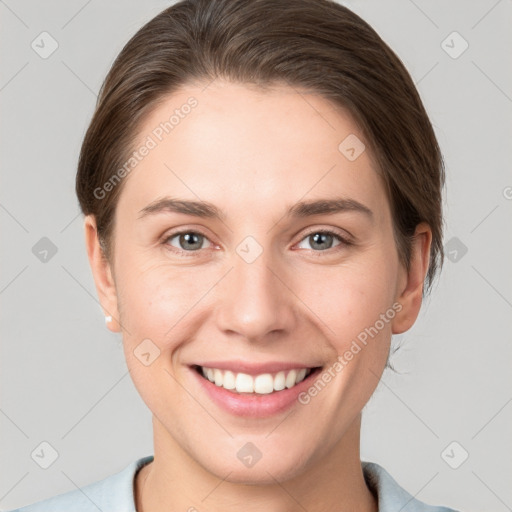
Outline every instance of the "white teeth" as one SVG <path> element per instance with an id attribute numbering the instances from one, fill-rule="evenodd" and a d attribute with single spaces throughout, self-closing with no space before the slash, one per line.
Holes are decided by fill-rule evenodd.
<path id="1" fill-rule="evenodd" d="M 278 372 L 274 378 L 274 389 L 277 391 L 281 390 L 285 388 L 286 376 L 284 371 L 280 371 L 282 372 Z"/>
<path id="2" fill-rule="evenodd" d="M 223 383 L 223 387 L 228 390 L 235 389 L 236 385 L 236 377 L 234 373 L 228 370 L 224 372 Z"/>
<path id="3" fill-rule="evenodd" d="M 218 369 L 214 369 L 214 381 L 217 386 L 222 386 L 223 382 L 223 378 L 222 371 Z"/>
<path id="4" fill-rule="evenodd" d="M 288 374 L 286 378 L 285 383 L 286 387 L 289 388 L 293 387 L 294 384 L 295 386 L 297 375 L 297 371 L 295 370 L 291 370 Z"/>
<path id="5" fill-rule="evenodd" d="M 291 388 L 302 381 L 311 373 L 312 369 L 300 368 L 302 369 L 293 369 L 287 372 L 281 371 L 273 375 L 269 373 L 261 374 L 254 377 L 244 373 L 234 373 L 228 370 L 224 371 L 219 369 L 201 367 L 201 371 L 203 376 L 220 387 L 240 393 L 246 393 L 267 394 L 287 388 Z"/>
<path id="6" fill-rule="evenodd" d="M 254 377 L 254 392 L 261 394 L 268 394 L 274 392 L 274 380 L 271 374 L 264 374 Z"/>
<path id="7" fill-rule="evenodd" d="M 238 373 L 236 376 L 236 390 L 239 394 L 243 392 L 252 393 L 254 390 L 254 379 L 249 375 L 242 373 Z"/>

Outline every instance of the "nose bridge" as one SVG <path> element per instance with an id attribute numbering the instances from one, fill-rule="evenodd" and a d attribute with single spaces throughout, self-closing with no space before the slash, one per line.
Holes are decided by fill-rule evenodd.
<path id="1" fill-rule="evenodd" d="M 293 306 L 290 300 L 291 294 L 281 280 L 286 281 L 283 275 L 280 279 L 276 276 L 279 266 L 278 262 L 273 260 L 271 249 L 265 249 L 251 237 L 247 237 L 239 244 L 233 257 L 233 268 L 222 290 L 223 295 L 220 299 L 220 309 L 218 319 L 220 330 L 235 332 L 251 341 L 262 339 L 271 332 L 290 329 L 293 318 Z"/>

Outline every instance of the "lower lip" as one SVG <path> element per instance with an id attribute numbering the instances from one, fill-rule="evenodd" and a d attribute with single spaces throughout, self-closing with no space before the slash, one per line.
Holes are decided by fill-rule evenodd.
<path id="1" fill-rule="evenodd" d="M 312 382 L 321 371 L 321 368 L 317 368 L 305 379 L 291 388 L 287 388 L 267 394 L 242 394 L 230 391 L 216 385 L 207 379 L 201 376 L 193 367 L 189 367 L 192 373 L 199 382 L 200 386 L 217 405 L 224 410 L 236 416 L 251 417 L 259 418 L 272 416 L 287 410 L 296 402 L 299 394 L 307 390 L 310 386 Z"/>

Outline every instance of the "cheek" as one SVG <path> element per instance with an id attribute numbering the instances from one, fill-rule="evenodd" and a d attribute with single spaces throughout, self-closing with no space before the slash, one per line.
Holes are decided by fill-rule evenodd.
<path id="1" fill-rule="evenodd" d="M 340 416 L 355 414 L 369 398 L 373 392 L 384 369 L 390 348 L 392 320 L 397 312 L 393 307 L 396 271 L 392 258 L 381 255 L 372 255 L 336 268 L 331 268 L 323 275 L 321 280 L 310 278 L 302 281 L 301 290 L 298 294 L 310 308 L 322 320 L 315 323 L 321 327 L 324 336 L 330 346 L 330 371 L 326 378 L 332 379 L 332 393 L 328 401 L 332 411 L 344 411 Z M 320 283 L 326 283 L 320 288 Z"/>
<path id="2" fill-rule="evenodd" d="M 150 338 L 162 352 L 173 348 L 173 340 L 184 339 L 185 330 L 192 327 L 189 321 L 191 311 L 195 316 L 201 308 L 197 308 L 199 300 L 202 308 L 208 301 L 201 298 L 219 281 L 214 271 L 192 266 L 172 267 L 165 263 L 149 264 L 135 260 L 130 261 L 126 260 L 120 265 L 118 294 L 121 304 L 121 320 L 126 329 L 125 338 L 130 345 L 138 343 L 141 339 Z"/>
<path id="3" fill-rule="evenodd" d="M 372 261 L 368 260 L 324 269 L 319 272 L 299 272 L 298 275 L 307 276 L 297 280 L 294 290 L 298 290 L 297 295 L 301 298 L 308 308 L 316 314 L 320 320 L 327 338 L 338 348 L 342 348 L 366 328 L 375 324 L 393 305 L 396 275 L 394 263 L 382 256 Z M 391 329 L 390 325 L 387 321 L 383 329 L 379 322 L 380 330 L 387 331 Z"/>
<path id="4" fill-rule="evenodd" d="M 119 280 L 118 295 L 122 306 L 120 314 L 124 330 L 123 335 L 123 344 L 125 359 L 134 383 L 144 401 L 152 411 L 162 411 L 169 407 L 171 401 L 176 408 L 182 407 L 184 398 L 173 375 L 172 360 L 179 354 L 181 340 L 191 339 L 198 324 L 195 317 L 193 322 L 189 321 L 195 313 L 194 306 L 211 285 L 206 286 L 205 277 L 192 268 L 172 268 L 164 264 L 147 265 L 138 261 L 134 258 L 125 260 L 119 267 Z"/>

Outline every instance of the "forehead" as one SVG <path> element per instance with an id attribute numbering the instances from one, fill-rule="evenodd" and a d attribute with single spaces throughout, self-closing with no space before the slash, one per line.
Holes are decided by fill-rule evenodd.
<path id="1" fill-rule="evenodd" d="M 184 87 L 163 99 L 145 120 L 139 132 L 134 148 L 140 156 L 128 177 L 119 203 L 140 209 L 164 194 L 187 199 L 207 200 L 234 212 L 279 208 L 300 200 L 332 196 L 346 196 L 378 210 L 387 208 L 384 188 L 362 134 L 348 111 L 317 95 L 286 86 L 261 89 L 218 80 L 211 83 Z M 139 151 L 145 146 L 151 149 Z"/>

